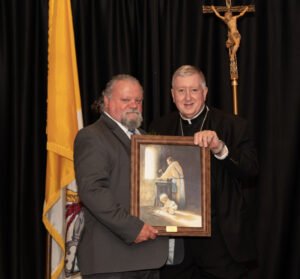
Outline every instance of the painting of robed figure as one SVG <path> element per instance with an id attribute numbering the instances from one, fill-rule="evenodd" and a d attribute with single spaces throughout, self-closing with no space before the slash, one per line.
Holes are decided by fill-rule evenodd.
<path id="1" fill-rule="evenodd" d="M 158 228 L 160 235 L 190 235 L 205 236 L 210 235 L 210 158 L 209 151 L 193 144 L 193 137 L 138 135 L 132 138 L 132 189 L 131 194 L 132 200 L 131 209 L 132 213 L 140 218 L 146 223 Z"/>

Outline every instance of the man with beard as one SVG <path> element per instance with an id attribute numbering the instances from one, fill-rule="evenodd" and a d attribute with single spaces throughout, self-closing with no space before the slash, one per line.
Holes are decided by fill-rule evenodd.
<path id="1" fill-rule="evenodd" d="M 157 237 L 157 230 L 136 217 L 129 214 L 130 202 L 130 137 L 132 133 L 144 133 L 139 128 L 142 121 L 142 112 L 143 90 L 138 80 L 129 75 L 117 75 L 108 82 L 105 89 L 102 93 L 102 98 L 101 106 L 102 114 L 99 120 L 79 131 L 75 139 L 74 152 L 75 173 L 79 192 L 79 196 L 82 203 L 85 221 L 85 226 L 79 243 L 78 252 L 79 267 L 83 278 L 96 279 L 144 278 L 155 279 L 159 278 L 158 268 L 166 262 L 168 251 L 168 242 L 166 238 Z"/>

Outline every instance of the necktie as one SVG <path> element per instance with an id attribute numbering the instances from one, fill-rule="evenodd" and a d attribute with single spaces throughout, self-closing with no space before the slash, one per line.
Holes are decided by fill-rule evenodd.
<path id="1" fill-rule="evenodd" d="M 135 134 L 136 134 L 136 133 L 135 129 L 128 129 L 128 133 L 130 137 Z"/>
<path id="2" fill-rule="evenodd" d="M 128 129 L 128 132 L 132 135 L 136 134 L 136 133 L 135 129 Z"/>

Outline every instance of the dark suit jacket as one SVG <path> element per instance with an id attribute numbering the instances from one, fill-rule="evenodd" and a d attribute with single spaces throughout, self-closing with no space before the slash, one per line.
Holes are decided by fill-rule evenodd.
<path id="1" fill-rule="evenodd" d="M 168 247 L 168 238 L 160 238 L 138 244 L 133 243 L 144 223 L 139 219 L 129 214 L 130 204 L 130 140 L 121 128 L 104 113 L 97 122 L 80 130 L 75 139 L 74 156 L 75 170 L 80 199 L 83 205 L 85 227 L 78 248 L 79 267 L 82 274 L 108 273 L 157 268 L 163 265 L 167 259 Z"/>
<path id="2" fill-rule="evenodd" d="M 248 179 L 257 175 L 258 169 L 257 155 L 253 143 L 248 134 L 246 121 L 242 118 L 224 113 L 214 108 L 210 108 L 202 130 L 212 130 L 216 131 L 220 139 L 226 143 L 229 151 L 229 156 L 223 160 L 219 160 L 211 155 L 211 175 L 212 193 L 215 193 L 211 200 L 215 201 L 214 210 L 216 218 L 228 249 L 232 256 L 237 261 L 249 261 L 255 259 L 254 230 L 250 217 L 251 213 L 247 205 L 243 192 L 243 182 Z M 150 127 L 150 133 L 165 135 L 179 135 L 178 130 L 179 117 L 179 112 L 174 112 L 152 123 Z"/>

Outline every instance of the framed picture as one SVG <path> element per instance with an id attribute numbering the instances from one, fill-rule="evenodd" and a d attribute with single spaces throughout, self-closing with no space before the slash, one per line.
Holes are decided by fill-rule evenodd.
<path id="1" fill-rule="evenodd" d="M 201 148 L 193 143 L 193 137 L 147 135 L 133 135 L 131 141 L 131 214 L 138 217 L 146 223 L 151 225 L 159 230 L 159 235 L 180 236 L 211 236 L 211 201 L 210 172 L 210 152 L 208 148 Z"/>

